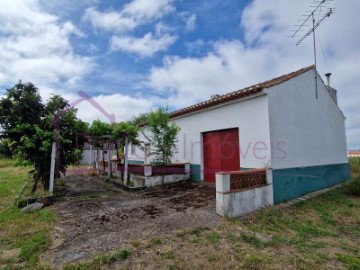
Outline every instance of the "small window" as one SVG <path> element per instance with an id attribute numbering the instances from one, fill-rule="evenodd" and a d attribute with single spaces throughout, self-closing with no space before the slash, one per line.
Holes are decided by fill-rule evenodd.
<path id="1" fill-rule="evenodd" d="M 131 144 L 131 155 L 135 155 L 135 153 L 136 149 L 134 144 Z"/>

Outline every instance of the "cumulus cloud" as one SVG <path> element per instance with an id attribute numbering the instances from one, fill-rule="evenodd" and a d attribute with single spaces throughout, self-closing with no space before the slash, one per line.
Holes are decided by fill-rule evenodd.
<path id="1" fill-rule="evenodd" d="M 120 50 L 131 53 L 135 53 L 141 57 L 150 57 L 155 53 L 159 51 L 164 51 L 176 41 L 177 37 L 167 34 L 160 36 L 154 35 L 151 33 L 146 33 L 143 37 L 139 38 L 124 36 L 113 36 L 111 42 L 111 50 Z"/>
<path id="2" fill-rule="evenodd" d="M 245 36 L 245 40 L 225 40 L 214 42 L 212 48 L 205 56 L 183 58 L 176 56 L 165 56 L 162 67 L 152 67 L 148 78 L 150 86 L 160 92 L 170 91 L 169 103 L 179 108 L 208 98 L 215 93 L 223 93 L 238 89 L 313 64 L 312 42 L 311 37 L 306 40 L 299 46 L 295 46 L 296 39 L 285 38 L 289 33 L 292 24 L 296 24 L 307 5 L 300 1 L 295 3 L 284 0 L 267 1 L 263 0 L 255 0 L 243 11 L 239 19 Z M 338 89 L 339 104 L 347 118 L 348 141 L 351 148 L 355 143 L 359 146 L 360 119 L 353 116 L 358 112 L 358 100 L 353 100 L 357 94 L 359 69 L 358 64 L 360 60 L 360 49 L 358 45 L 360 41 L 359 29 L 353 28 L 354 20 L 357 16 L 356 11 L 360 9 L 360 2 L 352 0 L 351 4 L 337 1 L 333 3 L 336 10 L 335 18 L 331 18 L 326 21 L 317 29 L 318 37 L 318 69 L 321 74 L 329 71 L 333 72 L 333 86 Z M 319 51 L 323 50 L 326 57 L 326 62 Z M 319 46 L 320 41 L 323 48 Z"/>
<path id="3" fill-rule="evenodd" d="M 81 120 L 91 123 L 94 120 L 98 119 L 105 122 L 110 122 L 113 120 L 116 122 L 124 121 L 128 120 L 134 116 L 151 110 L 152 106 L 156 103 L 157 104 L 162 101 L 155 98 L 133 97 L 117 93 L 109 94 L 92 95 L 86 91 L 70 92 L 59 89 L 56 90 L 45 85 L 39 85 L 40 93 L 44 101 L 49 100 L 51 96 L 55 94 L 60 95 L 66 99 L 72 107 L 79 109 L 77 115 Z"/>
<path id="4" fill-rule="evenodd" d="M 165 50 L 176 41 L 177 37 L 169 33 L 171 29 L 161 22 L 157 23 L 155 27 L 155 34 L 150 32 L 146 33 L 141 37 L 135 37 L 131 35 L 131 31 L 140 26 L 161 18 L 166 15 L 175 10 L 171 0 L 133 0 L 118 11 L 110 11 L 102 12 L 98 11 L 94 8 L 88 8 L 85 12 L 83 19 L 85 21 L 90 21 L 95 29 L 102 30 L 114 33 L 110 40 L 110 45 L 111 51 L 119 50 L 138 55 L 141 57 L 148 57 L 159 51 L 163 51 Z"/>
<path id="5" fill-rule="evenodd" d="M 134 18 L 138 21 L 146 21 L 151 20 L 155 18 L 160 18 L 165 15 L 175 10 L 172 4 L 173 0 L 134 0 L 126 5 L 124 9 L 123 8 L 123 13 L 129 16 Z"/>
<path id="6" fill-rule="evenodd" d="M 0 83 L 4 84 L 13 83 L 20 78 L 26 81 L 31 81 L 36 84 L 46 83 L 49 84 L 55 84 L 61 82 L 70 85 L 72 85 L 93 69 L 94 63 L 92 58 L 81 56 L 74 53 L 73 48 L 70 42 L 70 37 L 74 35 L 80 37 L 84 34 L 69 21 L 60 22 L 57 17 L 42 11 L 38 1 L 34 0 L 28 1 L 0 1 L 0 57 L 2 60 L 0 63 Z"/>
<path id="7" fill-rule="evenodd" d="M 83 101 L 76 106 L 78 109 L 78 116 L 83 120 L 89 122 L 93 121 L 94 119 L 98 119 L 102 121 L 109 122 L 109 118 L 108 116 L 113 114 L 116 117 L 113 119 L 117 122 L 124 121 L 129 119 L 133 116 L 145 112 L 150 111 L 153 105 L 153 101 L 149 99 L 131 97 L 126 95 L 118 94 L 113 94 L 109 95 L 99 95 L 92 98 L 99 106 L 99 107 L 93 103 L 89 102 L 86 100 Z M 77 98 L 71 98 L 72 101 L 79 99 Z"/>
<path id="8" fill-rule="evenodd" d="M 136 28 L 153 20 L 158 19 L 171 12 L 174 10 L 171 0 L 134 0 L 124 6 L 121 10 L 115 11 L 116 10 L 110 11 L 100 12 L 93 7 L 86 9 L 83 18 L 84 21 L 90 21 L 94 28 L 103 30 L 107 31 L 124 32 L 130 31 Z"/>
<path id="9" fill-rule="evenodd" d="M 137 25 L 134 18 L 124 16 L 121 12 L 112 11 L 106 12 L 99 12 L 93 7 L 86 9 L 85 14 L 84 12 L 83 20 L 90 21 L 94 28 L 103 30 L 107 31 L 124 32 L 134 29 Z"/>

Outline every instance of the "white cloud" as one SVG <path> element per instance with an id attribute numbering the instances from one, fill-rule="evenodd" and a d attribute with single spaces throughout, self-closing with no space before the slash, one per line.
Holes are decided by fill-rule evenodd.
<path id="1" fill-rule="evenodd" d="M 102 12 L 98 11 L 94 8 L 88 8 L 85 12 L 83 18 L 84 21 L 90 21 L 94 28 L 107 31 L 114 31 L 120 33 L 131 31 L 137 27 L 155 19 L 158 19 L 171 12 L 174 10 L 171 0 L 133 0 L 133 1 L 124 6 L 122 10 L 116 11 L 110 11 Z"/>
<path id="2" fill-rule="evenodd" d="M 118 94 L 113 94 L 109 95 L 103 95 L 95 96 L 93 99 L 100 107 L 95 106 L 91 103 L 85 100 L 75 107 L 78 108 L 78 117 L 85 121 L 90 122 L 96 119 L 103 121 L 109 122 L 108 115 L 114 115 L 116 122 L 127 120 L 133 116 L 148 111 L 150 111 L 153 104 L 152 100 L 143 98 L 135 98 L 124 95 Z M 105 113 L 101 111 L 103 109 Z"/>
<path id="3" fill-rule="evenodd" d="M 87 51 L 88 53 L 93 54 L 99 51 L 100 50 L 97 45 L 96 45 L 92 43 L 90 43 L 88 48 Z"/>
<path id="4" fill-rule="evenodd" d="M 188 31 L 193 31 L 196 27 L 196 20 L 197 18 L 195 14 L 193 14 L 187 18 L 186 23 L 186 28 L 184 28 Z"/>
<path id="5" fill-rule="evenodd" d="M 126 36 L 113 36 L 111 42 L 111 50 L 121 50 L 127 52 L 136 54 L 142 57 L 150 57 L 155 53 L 159 51 L 164 51 L 176 41 L 177 37 L 167 34 L 160 36 L 154 35 L 151 33 L 146 33 L 142 38 L 138 38 Z"/>
<path id="6" fill-rule="evenodd" d="M 156 18 L 160 18 L 166 14 L 174 11 L 175 9 L 172 4 L 173 0 L 134 0 L 126 5 L 124 9 L 123 8 L 123 13 L 129 16 L 134 18 L 138 21 L 146 21 L 151 20 Z"/>
<path id="7" fill-rule="evenodd" d="M 293 24 L 297 24 L 297 20 L 312 1 L 305 3 L 301 1 L 291 2 L 284 0 L 267 1 L 263 0 L 255 0 L 241 13 L 241 26 L 244 30 L 245 40 L 226 40 L 215 42 L 207 55 L 201 57 L 183 58 L 172 56 L 165 56 L 162 67 L 153 67 L 149 74 L 149 85 L 160 92 L 170 91 L 169 103 L 176 107 L 182 107 L 209 98 L 212 94 L 228 92 L 290 72 L 313 63 L 312 39 L 310 35 L 300 46 L 295 46 L 296 39 L 286 38 Z M 348 117 L 347 121 L 348 141 L 351 147 L 355 145 L 360 145 L 359 133 L 360 129 L 360 119 L 353 116 L 359 114 L 357 94 L 360 56 L 360 29 L 355 27 L 358 23 L 357 12 L 360 8 L 360 2 L 354 0 L 347 2 L 339 1 L 331 3 L 336 9 L 336 14 L 327 20 L 317 29 L 317 33 L 327 57 L 326 63 L 321 52 L 321 48 L 318 39 L 318 69 L 321 74 L 329 71 L 333 73 L 333 86 L 338 89 L 338 98 L 340 106 Z"/>
<path id="8" fill-rule="evenodd" d="M 91 95 L 85 91 L 76 93 L 62 90 L 55 90 L 44 85 L 39 85 L 40 93 L 45 103 L 49 98 L 55 94 L 60 95 L 68 101 L 71 106 L 78 109 L 77 117 L 84 121 L 90 123 L 94 120 L 98 119 L 105 122 L 111 122 L 113 115 L 115 122 L 125 121 L 128 120 L 134 116 L 151 110 L 154 104 L 161 104 L 162 100 L 156 98 L 134 97 L 117 93 L 104 95 L 105 94 L 95 95 Z"/>
<path id="9" fill-rule="evenodd" d="M 195 52 L 200 52 L 203 47 L 205 46 L 205 42 L 201 39 L 197 39 L 197 40 L 190 42 L 186 42 L 185 45 L 188 50 L 191 54 L 193 52 L 197 53 Z"/>
<path id="10" fill-rule="evenodd" d="M 169 34 L 170 28 L 160 21 L 155 26 L 155 34 L 150 32 L 145 34 L 141 38 L 135 37 L 128 33 L 140 26 L 161 18 L 165 15 L 175 10 L 172 4 L 173 0 L 133 0 L 118 11 L 99 12 L 94 8 L 88 8 L 85 12 L 83 19 L 85 21 L 90 21 L 94 28 L 112 32 L 114 33 L 111 38 L 110 43 L 111 51 L 119 50 L 139 55 L 141 57 L 148 57 L 159 51 L 163 51 L 165 50 L 176 41 L 177 37 Z"/>
<path id="11" fill-rule="evenodd" d="M 37 0 L 25 1 L 0 1 L 0 57 L 2 60 L 0 63 L 1 84 L 13 83 L 20 79 L 38 84 L 46 83 L 49 85 L 61 82 L 66 84 L 72 85 L 92 70 L 94 64 L 91 58 L 78 55 L 74 53 L 70 40 L 70 36 L 75 35 L 81 37 L 83 34 L 70 22 L 60 22 L 57 17 L 43 12 Z"/>
<path id="12" fill-rule="evenodd" d="M 198 101 L 207 99 L 214 94 L 220 94 L 235 90 L 260 81 L 269 77 L 269 73 L 274 76 L 281 73 L 277 67 L 270 69 L 268 67 L 273 66 L 277 56 L 271 56 L 266 50 L 256 49 L 248 50 L 239 40 L 215 42 L 212 51 L 202 58 L 189 58 L 169 57 L 165 58 L 163 67 L 159 68 L 153 68 L 149 76 L 150 86 L 159 91 L 170 91 L 174 94 L 170 97 L 170 101 L 177 107 L 186 106 Z M 300 68 L 308 63 L 300 63 Z"/>
<path id="13" fill-rule="evenodd" d="M 134 29 L 137 25 L 134 18 L 128 17 L 123 16 L 122 12 L 111 11 L 107 12 L 100 12 L 93 8 L 87 8 L 84 14 L 83 20 L 90 21 L 94 28 L 109 31 L 123 32 L 128 31 Z"/>

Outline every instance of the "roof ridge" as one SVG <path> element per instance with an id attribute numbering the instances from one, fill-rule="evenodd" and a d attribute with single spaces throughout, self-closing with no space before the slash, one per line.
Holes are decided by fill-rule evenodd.
<path id="1" fill-rule="evenodd" d="M 272 87 L 281 83 L 285 82 L 306 72 L 314 68 L 316 65 L 310 65 L 310 66 L 302 68 L 296 71 L 276 77 L 272 79 L 259 83 L 237 90 L 227 93 L 215 98 L 206 100 L 189 106 L 172 112 L 170 114 L 170 118 L 180 116 L 192 112 L 197 111 L 233 100 L 237 99 L 242 97 L 251 95 L 261 91 L 263 88 L 267 88 Z"/>

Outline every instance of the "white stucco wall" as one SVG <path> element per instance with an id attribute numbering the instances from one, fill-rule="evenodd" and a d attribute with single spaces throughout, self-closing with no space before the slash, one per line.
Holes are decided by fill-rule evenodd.
<path id="1" fill-rule="evenodd" d="M 268 95 L 269 105 L 270 129 L 270 135 L 272 147 L 272 167 L 275 169 L 345 163 L 347 162 L 344 118 L 342 113 L 328 92 L 322 80 L 318 77 L 318 97 L 316 100 L 315 89 L 315 71 L 311 70 L 303 74 L 284 83 L 265 90 Z"/>
<path id="2" fill-rule="evenodd" d="M 216 174 L 216 211 L 219 215 L 224 216 L 231 218 L 242 216 L 257 210 L 263 208 L 270 206 L 274 204 L 273 194 L 272 179 L 272 171 L 267 169 L 267 185 L 259 187 L 236 191 L 230 191 L 230 174 Z"/>
<path id="3" fill-rule="evenodd" d="M 178 137 L 179 141 L 178 153 L 174 159 L 175 161 L 184 162 L 188 162 L 194 164 L 200 164 L 203 170 L 202 151 L 202 132 L 234 128 L 239 128 L 240 158 L 240 166 L 248 168 L 261 168 L 270 163 L 271 153 L 269 130 L 268 100 L 266 95 L 261 95 L 251 98 L 224 105 L 220 107 L 212 108 L 181 117 L 171 120 L 181 127 L 181 130 Z M 130 159 L 138 159 L 143 157 L 143 153 L 136 148 L 136 155 L 130 155 Z M 140 141 L 145 139 L 140 133 Z"/>

